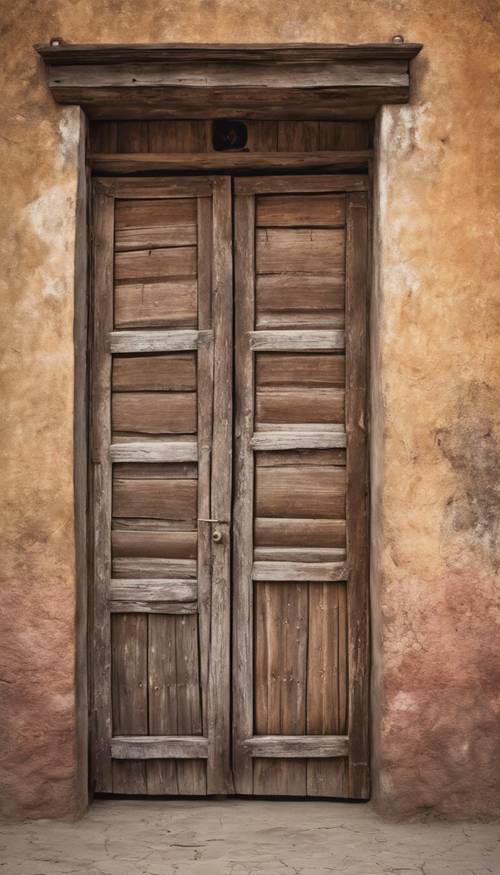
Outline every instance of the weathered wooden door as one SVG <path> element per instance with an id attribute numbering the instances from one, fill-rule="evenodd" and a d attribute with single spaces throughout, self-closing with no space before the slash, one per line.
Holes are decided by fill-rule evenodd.
<path id="1" fill-rule="evenodd" d="M 92 443 L 94 496 L 93 675 L 93 783 L 97 792 L 197 795 L 221 793 L 363 797 L 368 795 L 367 614 L 367 477 L 365 428 L 367 224 L 366 177 L 303 176 L 232 179 L 225 177 L 95 180 L 93 234 L 94 309 Z M 235 418 L 232 411 L 233 373 L 236 389 Z"/>
<path id="2" fill-rule="evenodd" d="M 234 659 L 233 663 L 234 763 L 236 788 L 239 793 L 364 798 L 368 795 L 368 665 L 367 466 L 365 433 L 367 233 L 366 177 L 254 177 L 236 181 L 235 319 L 236 385 L 234 556 Z"/>
<path id="3" fill-rule="evenodd" d="M 230 617 L 229 613 L 232 407 L 232 298 L 231 181 L 223 177 L 169 180 L 96 180 L 94 196 L 94 357 L 93 444 L 95 536 L 93 669 L 94 696 L 94 779 L 96 791 L 127 793 L 201 794 L 230 792 Z M 212 518 L 218 519 L 219 544 L 212 541 Z"/>

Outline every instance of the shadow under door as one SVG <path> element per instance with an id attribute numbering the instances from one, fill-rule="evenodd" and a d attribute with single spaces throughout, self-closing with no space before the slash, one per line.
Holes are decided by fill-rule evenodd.
<path id="1" fill-rule="evenodd" d="M 364 798 L 369 794 L 368 739 L 368 597 L 366 403 L 367 286 L 367 176 L 310 176 L 231 177 L 227 176 L 94 180 L 93 208 L 92 470 L 94 531 L 91 641 L 93 786 L 96 792 L 171 795 L 227 794 Z"/>

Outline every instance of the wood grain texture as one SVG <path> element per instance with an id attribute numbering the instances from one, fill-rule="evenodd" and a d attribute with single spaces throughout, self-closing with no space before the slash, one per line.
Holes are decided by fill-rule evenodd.
<path id="1" fill-rule="evenodd" d="M 113 394 L 112 403 L 112 423 L 114 435 L 125 434 L 138 435 L 192 434 L 196 432 L 197 426 L 196 392 L 186 393 L 179 392 L 165 393 L 160 392 L 148 393 L 121 392 Z"/>
<path id="2" fill-rule="evenodd" d="M 194 353 L 188 352 L 175 354 L 126 357 L 116 355 L 113 362 L 112 387 L 115 392 L 122 391 L 194 391 L 196 387 L 196 362 Z"/>
<path id="3" fill-rule="evenodd" d="M 95 715 L 92 737 L 92 765 L 94 789 L 98 792 L 113 792 L 113 781 L 110 748 L 112 727 L 111 678 L 111 633 L 108 600 L 111 570 L 111 465 L 108 458 L 108 449 L 111 437 L 110 385 L 111 381 L 111 357 L 109 353 L 108 338 L 112 323 L 113 245 L 114 207 L 112 199 L 95 189 L 93 195 L 93 306 L 92 411 L 91 458 L 93 465 L 92 479 L 93 491 L 93 579 L 92 584 L 93 630 L 92 664 L 93 704 Z"/>
<path id="4" fill-rule="evenodd" d="M 354 175 L 287 176 L 279 176 L 243 177 L 236 179 L 234 184 L 236 194 L 278 194 L 334 192 L 364 191 L 368 189 L 368 177 L 363 175 Z"/>
<path id="5" fill-rule="evenodd" d="M 258 197 L 256 203 L 256 223 L 258 227 L 269 226 L 275 227 L 298 226 L 313 227 L 317 226 L 330 227 L 342 227 L 345 223 L 345 195 L 336 195 L 314 194 L 307 197 L 296 195 L 271 195 Z"/>
<path id="6" fill-rule="evenodd" d="M 194 441 L 176 441 L 168 442 L 156 441 L 151 443 L 133 442 L 111 444 L 109 452 L 111 460 L 118 463 L 176 463 L 198 461 L 198 447 Z"/>
<path id="7" fill-rule="evenodd" d="M 345 563 L 339 562 L 286 561 L 282 560 L 268 561 L 258 561 L 254 562 L 252 575 L 254 580 L 270 582 L 296 581 L 300 582 L 317 581 L 331 581 L 346 580 L 348 576 L 348 569 Z"/>
<path id="8" fill-rule="evenodd" d="M 187 578 L 196 578 L 196 560 L 149 557 L 145 558 L 139 557 L 116 557 L 112 563 L 112 573 L 114 578 L 141 579 Z"/>
<path id="9" fill-rule="evenodd" d="M 183 331 L 117 331 L 111 332 L 110 343 L 112 353 L 128 353 L 181 351 L 197 349 L 198 345 L 210 339 L 209 337 L 204 338 L 200 332 L 187 330 Z"/>
<path id="10" fill-rule="evenodd" d="M 260 735 L 244 741 L 244 748 L 250 752 L 251 757 L 290 758 L 301 758 L 310 757 L 323 759 L 333 757 L 346 756 L 348 752 L 348 737 L 343 735 Z"/>
<path id="11" fill-rule="evenodd" d="M 206 739 L 195 736 L 176 737 L 160 736 L 138 737 L 114 737 L 112 741 L 112 756 L 117 759 L 149 760 L 154 759 L 180 759 L 207 758 L 207 743 Z"/>
<path id="12" fill-rule="evenodd" d="M 348 439 L 347 470 L 347 500 L 346 509 L 347 554 L 351 569 L 347 603 L 349 630 L 349 731 L 350 741 L 348 782 L 350 795 L 357 798 L 369 798 L 369 565 L 367 399 L 368 237 L 368 209 L 366 195 L 353 193 L 349 195 L 347 203 L 347 245 L 346 308 L 348 329 L 346 336 L 346 424 Z"/>
<path id="13" fill-rule="evenodd" d="M 272 169 L 301 171 L 301 170 L 342 168 L 359 170 L 367 167 L 374 153 L 369 149 L 342 151 L 327 150 L 320 152 L 290 151 L 280 153 L 264 150 L 258 153 L 233 153 L 201 152 L 189 154 L 176 152 L 159 154 L 153 150 L 142 154 L 108 154 L 103 151 L 88 155 L 89 165 L 97 172 L 120 174 L 125 173 L 142 173 L 158 171 L 173 172 L 248 170 L 264 171 Z M 150 126 L 162 123 L 151 121 Z"/>
<path id="14" fill-rule="evenodd" d="M 153 44 L 149 43 L 119 44 L 64 44 L 56 46 L 49 44 L 37 44 L 35 48 L 45 62 L 55 66 L 63 66 L 69 64 L 85 64 L 104 63 L 108 64 L 144 62 L 175 63 L 197 61 L 257 61 L 306 63 L 357 60 L 409 60 L 415 57 L 423 47 L 421 43 L 386 43 L 331 44 L 317 43 L 220 44 L 182 43 Z"/>
<path id="15" fill-rule="evenodd" d="M 147 615 L 132 614 L 117 614 L 112 616 L 112 672 L 111 676 L 113 713 L 113 735 L 148 735 L 147 688 Z M 146 771 L 144 763 L 134 762 L 123 764 L 112 760 L 113 776 L 113 792 L 142 793 L 146 788 Z"/>
<path id="16" fill-rule="evenodd" d="M 304 351 L 343 350 L 345 344 L 344 331 L 338 330 L 296 331 L 292 330 L 282 331 L 262 330 L 249 333 L 251 348 L 256 351 Z"/>
<path id="17" fill-rule="evenodd" d="M 236 197 L 235 214 L 236 248 L 235 253 L 235 283 L 237 304 L 235 315 L 235 483 L 233 538 L 235 548 L 233 558 L 234 603 L 233 614 L 233 752 L 236 792 L 244 794 L 253 793 L 253 767 L 249 757 L 242 747 L 243 740 L 253 734 L 253 593 L 251 573 L 252 567 L 254 463 L 251 441 L 254 425 L 254 362 L 248 339 L 254 326 L 255 272 L 255 206 L 253 196 Z"/>
<path id="18" fill-rule="evenodd" d="M 196 297 L 196 280 L 193 278 L 164 282 L 117 284 L 115 288 L 115 328 L 167 327 L 190 328 L 197 328 Z"/>
<path id="19" fill-rule="evenodd" d="M 197 437 L 199 465 L 198 520 L 211 517 L 211 496 L 214 382 L 214 354 L 213 343 L 200 348 L 197 355 L 198 413 Z M 200 676 L 202 699 L 202 716 L 204 733 L 208 735 L 208 698 L 210 659 L 212 569 L 212 531 L 209 524 L 198 522 L 197 543 L 197 564 L 199 611 Z M 212 218 L 213 206 L 212 199 L 198 198 L 197 204 L 198 264 L 197 303 L 199 326 L 203 329 L 210 329 L 212 325 L 212 282 L 213 238 Z"/>
<path id="20" fill-rule="evenodd" d="M 159 601 L 166 603 L 171 602 L 188 603 L 196 601 L 197 595 L 197 583 L 193 580 L 183 579 L 194 575 L 179 575 L 180 579 L 112 579 L 110 586 L 110 601 L 120 602 L 133 601 L 152 602 Z"/>
<path id="21" fill-rule="evenodd" d="M 342 468 L 318 466 L 298 467 L 288 466 L 280 468 L 257 468 L 255 479 L 255 511 L 257 516 L 268 517 L 291 517 L 325 519 L 345 517 L 345 474 Z"/>
<path id="22" fill-rule="evenodd" d="M 307 228 L 258 228 L 256 234 L 256 270 L 258 274 L 302 273 L 307 274 L 314 272 L 323 276 L 342 276 L 344 265 L 344 247 L 345 235 L 341 229 Z"/>
<path id="23" fill-rule="evenodd" d="M 345 531 L 345 520 L 317 519 L 264 518 L 256 516 L 255 523 L 255 546 L 271 546 L 289 548 L 309 546 L 311 547 L 338 548 L 345 547 L 346 540 Z"/>
<path id="24" fill-rule="evenodd" d="M 346 446 L 346 435 L 344 431 L 329 429 L 319 431 L 310 429 L 306 431 L 270 431 L 254 433 L 251 439 L 251 444 L 254 449 L 260 451 L 275 451 L 294 449 L 316 449 L 341 448 Z"/>
<path id="25" fill-rule="evenodd" d="M 316 354 L 312 353 L 302 354 L 260 353 L 256 358 L 256 379 L 258 387 L 267 386 L 284 386 L 297 385 L 303 387 L 336 387 L 343 388 L 345 384 L 345 356 L 341 354 Z"/>
<path id="26" fill-rule="evenodd" d="M 254 684 L 255 706 L 255 731 L 257 735 L 304 735 L 306 715 L 305 708 L 307 657 L 307 588 L 300 584 L 271 584 L 263 582 L 257 584 L 255 592 L 255 667 Z M 306 788 L 306 760 L 283 761 L 278 759 L 268 764 L 258 759 L 254 763 L 254 792 L 269 795 L 304 795 Z"/>
<path id="27" fill-rule="evenodd" d="M 116 282 L 161 279 L 169 277 L 191 277 L 196 276 L 196 246 L 173 246 L 168 248 L 163 248 L 132 251 L 118 251 L 115 256 L 115 269 L 114 273 Z"/>
<path id="28" fill-rule="evenodd" d="M 227 793 L 233 791 L 233 781 L 230 766 L 230 643 L 231 607 L 230 527 L 232 508 L 232 399 L 233 355 L 232 341 L 233 327 L 233 266 L 231 181 L 226 177 L 216 177 L 213 181 L 213 290 L 212 309 L 214 336 L 214 372 L 217 376 L 214 381 L 211 504 L 212 515 L 221 521 L 222 540 L 213 552 L 211 610 L 211 644 L 209 678 L 208 719 L 209 752 L 207 766 L 207 793 Z"/>
<path id="29" fill-rule="evenodd" d="M 190 480 L 123 480 L 115 479 L 113 483 L 113 516 L 118 517 L 138 517 L 158 519 L 189 520 L 197 517 L 197 482 Z"/>

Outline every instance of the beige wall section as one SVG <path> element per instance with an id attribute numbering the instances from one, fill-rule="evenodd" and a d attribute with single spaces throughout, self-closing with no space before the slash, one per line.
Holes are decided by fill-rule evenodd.
<path id="1" fill-rule="evenodd" d="M 397 32 L 426 46 L 414 65 L 415 87 L 411 106 L 385 110 L 379 125 L 378 203 L 374 363 L 374 543 L 373 568 L 375 647 L 373 736 L 375 797 L 381 811 L 401 817 L 429 812 L 451 817 L 487 817 L 500 813 L 500 801 L 495 790 L 495 743 L 498 763 L 499 674 L 494 586 L 500 560 L 497 483 L 499 466 L 498 303 L 495 272 L 493 173 L 498 153 L 494 115 L 498 122 L 500 40 L 497 3 L 486 0 L 391 2 L 387 0 L 252 0 L 185 0 L 167 3 L 129 0 L 41 0 L 15 4 L 2 0 L 1 234 L 2 386 L 2 588 L 0 692 L 2 724 L 0 805 L 9 816 L 72 816 L 81 808 L 75 769 L 75 571 L 73 521 L 73 292 L 78 112 L 53 105 L 31 45 L 59 34 L 71 42 L 246 41 L 298 41 L 343 42 L 385 41 Z"/>

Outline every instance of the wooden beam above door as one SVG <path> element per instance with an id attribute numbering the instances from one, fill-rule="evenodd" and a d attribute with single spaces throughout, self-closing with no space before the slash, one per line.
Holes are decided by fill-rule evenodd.
<path id="1" fill-rule="evenodd" d="M 421 44 L 399 43 L 355 45 L 282 44 L 278 45 L 74 45 L 62 43 L 57 45 L 38 45 L 34 47 L 47 66 L 48 84 L 55 100 L 62 104 L 79 104 L 92 118 L 121 119 L 139 118 L 148 119 L 244 117 L 250 119 L 282 118 L 371 119 L 382 104 L 400 104 L 408 102 L 410 91 L 410 61 L 421 51 Z"/>

